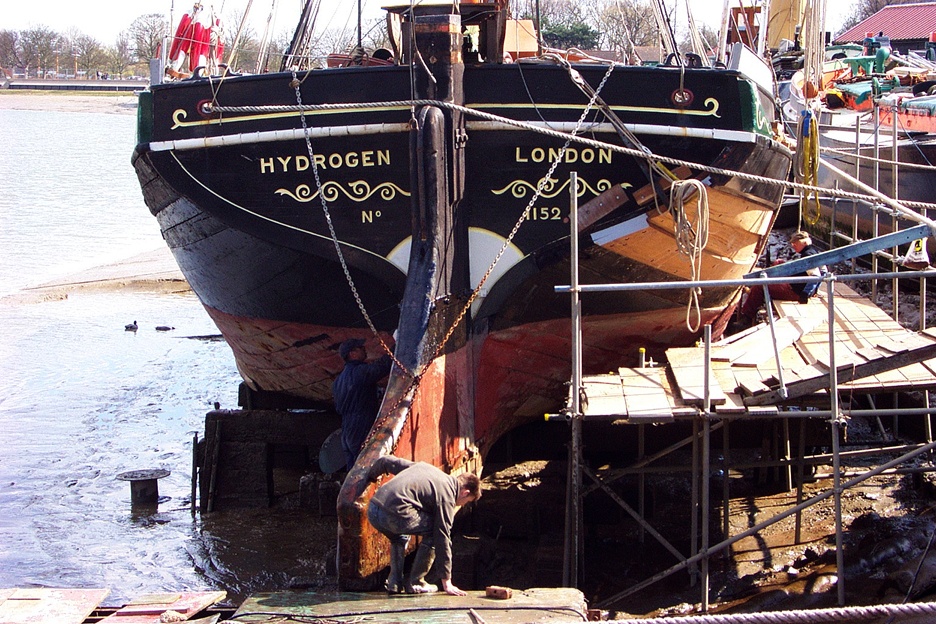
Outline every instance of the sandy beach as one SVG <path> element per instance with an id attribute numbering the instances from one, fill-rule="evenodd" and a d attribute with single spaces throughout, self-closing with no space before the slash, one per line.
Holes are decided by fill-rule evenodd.
<path id="1" fill-rule="evenodd" d="M 120 114 L 135 114 L 137 109 L 137 96 L 131 93 L 22 90 L 0 89 L 0 110 L 51 110 L 63 112 L 82 112 Z"/>

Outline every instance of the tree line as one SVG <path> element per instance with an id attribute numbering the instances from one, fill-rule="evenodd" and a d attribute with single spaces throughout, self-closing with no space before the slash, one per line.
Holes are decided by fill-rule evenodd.
<path id="1" fill-rule="evenodd" d="M 100 74 L 121 77 L 132 74 L 144 75 L 150 56 L 161 42 L 163 34 L 168 31 L 167 20 L 159 13 L 139 16 L 126 31 L 121 31 L 113 45 L 105 45 L 93 37 L 85 34 L 74 28 L 62 33 L 42 25 L 23 30 L 0 30 L 0 67 L 10 71 L 22 71 L 26 78 L 90 76 Z"/>
<path id="2" fill-rule="evenodd" d="M 23 30 L 0 30 L 0 68 L 21 70 L 28 77 L 58 77 L 91 76 L 99 72 L 116 77 L 147 74 L 148 59 L 159 56 L 160 47 L 170 34 L 170 24 L 163 14 L 154 13 L 138 16 L 111 46 L 73 28 L 61 34 L 43 25 Z M 650 0 L 510 0 L 511 14 L 516 18 L 537 20 L 541 26 L 541 37 L 548 46 L 559 48 L 599 49 L 616 53 L 619 58 L 630 59 L 635 46 L 656 46 L 660 40 Z M 238 53 L 238 66 L 246 71 L 278 70 L 279 58 L 289 45 L 291 33 L 281 33 L 272 37 L 266 67 L 256 67 L 261 45 L 260 38 L 252 27 L 242 29 Z M 355 42 L 353 32 L 334 29 L 321 33 L 312 44 L 315 53 L 324 56 L 333 52 L 347 52 Z M 908 0 L 853 0 L 852 11 L 846 19 L 845 28 L 854 25 L 887 5 Z M 370 47 L 386 46 L 381 19 L 377 17 L 364 26 L 366 44 Z M 222 36 L 227 50 L 231 50 L 236 32 L 244 14 L 234 13 Z M 703 38 L 711 45 L 715 45 L 717 34 L 712 28 L 701 26 Z M 674 21 L 686 23 L 685 5 L 681 3 L 683 14 L 674 8 L 669 12 Z M 682 33 L 682 39 L 687 40 L 689 35 Z"/>
<path id="3" fill-rule="evenodd" d="M 105 45 L 98 40 L 73 28 L 65 32 L 59 32 L 42 25 L 23 30 L 0 29 L 0 68 L 10 71 L 22 72 L 27 78 L 91 76 L 103 73 L 116 78 L 131 75 L 147 76 L 149 59 L 160 57 L 162 44 L 168 45 L 172 35 L 167 18 L 162 13 L 140 15 L 123 31 L 119 33 L 113 45 Z M 291 39 L 292 32 L 282 32 L 269 38 L 269 52 L 264 67 L 257 67 L 262 38 L 249 23 L 242 28 L 238 45 L 237 66 L 245 71 L 259 72 L 279 69 L 279 62 Z M 332 29 L 319 34 L 313 44 L 314 52 L 323 56 L 333 52 L 347 52 L 353 44 L 351 40 L 357 27 L 347 30 Z M 221 36 L 227 51 L 232 50 L 237 31 L 244 17 L 243 13 L 233 12 Z M 365 26 L 366 44 L 373 47 L 387 45 L 379 27 L 383 23 L 383 19 L 375 19 Z"/>

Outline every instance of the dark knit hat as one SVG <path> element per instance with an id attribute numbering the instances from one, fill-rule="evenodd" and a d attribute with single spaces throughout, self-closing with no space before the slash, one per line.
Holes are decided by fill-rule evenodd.
<path id="1" fill-rule="evenodd" d="M 341 343 L 338 350 L 340 357 L 344 360 L 346 360 L 351 351 L 357 348 L 365 346 L 365 339 L 353 338 L 355 339 L 348 339 Z"/>

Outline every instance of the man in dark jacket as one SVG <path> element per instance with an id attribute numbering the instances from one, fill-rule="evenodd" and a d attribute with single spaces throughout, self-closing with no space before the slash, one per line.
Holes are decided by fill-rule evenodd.
<path id="1" fill-rule="evenodd" d="M 768 290 L 772 300 L 808 302 L 808 299 L 818 291 L 818 282 L 813 283 L 774 283 L 769 285 Z M 765 302 L 763 286 L 752 286 L 740 310 L 740 314 L 747 327 L 753 323 L 759 309 Z M 802 258 L 818 254 L 819 252 L 812 244 L 811 236 L 806 231 L 798 231 L 790 236 L 789 243 L 794 252 L 791 260 Z M 811 269 L 800 275 L 821 275 L 825 267 Z"/>
<path id="2" fill-rule="evenodd" d="M 481 497 L 480 481 L 476 475 L 469 473 L 450 476 L 431 464 L 411 461 L 389 455 L 378 458 L 370 468 L 368 477 L 372 482 L 387 472 L 396 476 L 377 489 L 368 506 L 368 519 L 375 528 L 389 539 L 391 544 L 391 557 L 390 572 L 386 587 L 388 593 L 427 593 L 436 591 L 436 587 L 424 581 L 434 563 L 442 588 L 447 594 L 461 596 L 466 593 L 451 583 L 451 527 L 457 507 L 477 500 Z M 416 553 L 411 571 L 405 582 L 403 572 L 406 546 L 410 535 L 420 535 L 422 539 Z"/>
<path id="3" fill-rule="evenodd" d="M 339 354 L 346 363 L 344 368 L 333 382 L 333 392 L 336 410 L 341 417 L 342 429 L 341 440 L 346 459 L 347 470 L 351 470 L 366 438 L 378 415 L 381 399 L 378 382 L 389 374 L 393 363 L 390 355 L 385 355 L 371 363 L 366 362 L 367 354 L 363 339 L 348 339 L 339 346 Z"/>

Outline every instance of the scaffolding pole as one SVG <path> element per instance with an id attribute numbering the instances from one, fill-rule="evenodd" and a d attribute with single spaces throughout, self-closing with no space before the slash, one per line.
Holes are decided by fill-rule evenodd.
<path id="1" fill-rule="evenodd" d="M 569 410 L 566 415 L 571 425 L 565 528 L 563 584 L 575 588 L 582 579 L 582 505 L 584 497 L 598 489 L 603 491 L 639 523 L 641 534 L 648 532 L 678 559 L 677 564 L 604 601 L 601 606 L 611 604 L 682 569 L 689 569 L 691 585 L 701 578 L 701 603 L 703 613 L 708 611 L 710 587 L 709 558 L 726 550 L 732 545 L 792 515 L 796 516 L 796 542 L 800 542 L 801 512 L 832 497 L 834 506 L 838 604 L 845 606 L 845 576 L 842 517 L 842 495 L 844 491 L 935 448 L 930 427 L 931 408 L 882 410 L 841 410 L 835 348 L 835 281 L 910 277 L 927 278 L 933 271 L 913 271 L 844 276 L 826 275 L 821 279 L 827 286 L 830 409 L 799 412 L 782 412 L 783 448 L 773 444 L 770 450 L 776 460 L 757 462 L 756 466 L 783 468 L 788 491 L 792 489 L 793 465 L 797 466 L 796 505 L 734 536 L 730 536 L 730 472 L 728 422 L 741 416 L 713 412 L 710 393 L 711 367 L 711 324 L 704 325 L 703 408 L 692 415 L 692 435 L 648 456 L 644 444 L 644 427 L 639 425 L 638 460 L 629 467 L 604 478 L 590 469 L 583 461 L 582 429 L 584 418 L 581 403 L 584 391 L 581 293 L 589 292 L 676 289 L 746 285 L 767 287 L 772 282 L 798 283 L 816 281 L 816 277 L 762 277 L 746 279 L 618 284 L 580 284 L 578 272 L 578 232 L 577 173 L 570 174 L 570 286 L 556 286 L 554 291 L 571 293 L 572 367 Z M 692 444 L 690 556 L 685 557 L 644 518 L 644 474 L 655 471 L 647 465 L 687 445 Z M 927 444 L 889 447 L 858 451 L 842 451 L 840 447 L 841 428 L 845 414 L 886 414 L 925 414 Z M 832 440 L 832 488 L 803 501 L 804 466 L 829 455 L 805 455 L 805 418 L 824 419 L 830 425 Z M 723 426 L 723 540 L 714 546 L 709 545 L 711 454 L 711 433 Z M 842 457 L 879 453 L 906 452 L 895 459 L 843 482 Z M 632 508 L 608 485 L 619 478 L 635 472 L 640 476 L 638 511 Z M 789 418 L 800 418 L 799 444 L 795 460 L 791 452 Z M 774 349 L 780 380 L 779 398 L 787 397 L 776 343 Z M 595 482 L 586 489 L 581 482 L 584 474 Z M 759 418 L 745 413 L 747 419 Z M 760 417 L 776 419 L 778 415 Z M 770 318 L 771 333 L 775 329 Z"/>
<path id="2" fill-rule="evenodd" d="M 570 389 L 571 395 L 571 440 L 569 470 L 569 486 L 570 494 L 567 498 L 566 511 L 566 526 L 564 546 L 563 584 L 567 587 L 578 587 L 581 533 L 581 486 L 582 476 L 581 465 L 582 453 L 581 434 L 582 416 L 580 403 L 582 386 L 582 354 L 581 303 L 578 291 L 578 205 L 577 198 L 578 181 L 576 172 L 571 172 L 570 177 L 570 222 L 571 234 L 570 274 L 572 287 L 571 315 L 572 319 L 572 384 Z"/>

